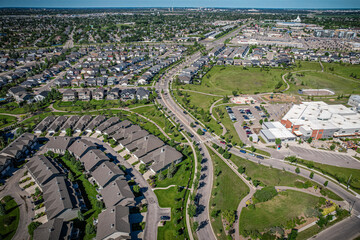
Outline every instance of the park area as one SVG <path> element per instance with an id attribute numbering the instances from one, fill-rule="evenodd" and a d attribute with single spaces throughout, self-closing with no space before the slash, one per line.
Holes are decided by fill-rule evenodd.
<path id="1" fill-rule="evenodd" d="M 307 222 L 312 222 L 316 220 L 317 212 L 316 208 L 321 206 L 325 203 L 325 199 L 308 194 L 290 190 L 285 190 L 287 191 L 280 192 L 270 200 L 253 204 L 242 210 L 240 218 L 240 234 L 247 236 L 255 236 L 261 233 L 270 231 L 275 232 L 280 232 L 285 231 L 288 235 L 294 227 L 303 225 Z"/>
<path id="2" fill-rule="evenodd" d="M 20 212 L 19 207 L 15 201 L 11 196 L 5 196 L 0 202 L 1 206 L 0 207 L 0 238 L 3 240 L 11 240 L 16 232 L 19 222 L 20 216 Z"/>
<path id="3" fill-rule="evenodd" d="M 233 90 L 237 90 L 239 94 L 251 94 L 277 91 L 285 89 L 285 85 L 280 76 L 285 72 L 281 69 L 273 69 L 251 68 L 245 68 L 237 66 L 215 66 L 203 77 L 201 85 L 186 85 L 184 88 L 212 94 L 225 95 L 232 95 Z"/>

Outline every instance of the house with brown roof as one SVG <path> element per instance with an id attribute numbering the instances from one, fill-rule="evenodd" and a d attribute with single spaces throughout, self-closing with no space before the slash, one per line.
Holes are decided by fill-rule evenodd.
<path id="1" fill-rule="evenodd" d="M 119 122 L 103 131 L 103 134 L 107 135 L 111 135 L 120 130 L 120 129 L 124 129 L 130 127 L 132 123 L 130 121 L 126 120 Z"/>
<path id="2" fill-rule="evenodd" d="M 149 133 L 145 130 L 141 130 L 137 131 L 127 134 L 127 137 L 117 141 L 122 148 L 135 141 L 149 135 Z"/>
<path id="3" fill-rule="evenodd" d="M 48 133 L 53 134 L 58 131 L 59 131 L 63 124 L 66 122 L 68 118 L 65 116 L 61 116 L 57 118 L 56 118 L 54 122 L 52 122 L 48 129 L 47 128 Z"/>
<path id="4" fill-rule="evenodd" d="M 105 130 L 110 127 L 119 122 L 121 120 L 117 117 L 111 117 L 101 124 L 95 129 L 96 133 L 102 134 L 104 130 Z"/>
<path id="5" fill-rule="evenodd" d="M 119 141 L 125 139 L 123 138 L 127 138 L 128 135 L 135 132 L 142 130 L 138 125 L 132 125 L 129 127 L 120 129 L 115 133 L 114 133 L 109 136 L 115 140 L 115 141 Z"/>
<path id="6" fill-rule="evenodd" d="M 66 130 L 69 129 L 73 130 L 74 127 L 77 122 L 79 121 L 80 117 L 76 115 L 72 115 L 74 116 L 70 116 L 68 119 L 60 129 L 60 130 L 62 133 L 66 133 Z"/>
<path id="7" fill-rule="evenodd" d="M 106 119 L 106 117 L 102 115 L 99 115 L 97 116 L 87 125 L 85 129 L 87 132 L 91 132 L 97 127 L 103 123 Z"/>
<path id="8" fill-rule="evenodd" d="M 49 116 L 47 117 L 40 122 L 34 130 L 34 131 L 36 134 L 40 134 L 46 131 L 46 129 L 50 126 L 52 122 L 54 122 L 57 117 L 55 116 Z"/>

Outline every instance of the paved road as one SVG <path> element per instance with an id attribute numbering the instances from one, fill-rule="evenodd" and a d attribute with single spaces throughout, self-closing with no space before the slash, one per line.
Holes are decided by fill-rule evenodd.
<path id="1" fill-rule="evenodd" d="M 310 160 L 316 162 L 340 167 L 351 168 L 360 169 L 360 162 L 357 160 L 345 154 L 338 153 L 326 151 L 327 150 L 321 150 L 309 149 L 290 145 L 289 148 L 294 154 L 291 155 L 296 155 L 301 158 L 303 159 Z"/>
<path id="2" fill-rule="evenodd" d="M 360 236 L 360 218 L 357 216 L 351 216 L 351 217 L 331 227 L 312 237 L 311 239 L 324 240 L 333 240 L 346 239 L 350 240 Z"/>
<path id="3" fill-rule="evenodd" d="M 27 240 L 29 237 L 27 227 L 31 222 L 34 215 L 34 211 L 32 210 L 34 206 L 29 198 L 26 198 L 29 196 L 26 191 L 24 191 L 20 188 L 18 183 L 20 179 L 23 175 L 26 169 L 22 168 L 16 172 L 7 181 L 4 188 L 1 189 L 0 194 L 0 199 L 8 195 L 12 196 L 18 205 L 20 210 L 20 218 L 18 228 L 13 238 L 15 240 Z"/>

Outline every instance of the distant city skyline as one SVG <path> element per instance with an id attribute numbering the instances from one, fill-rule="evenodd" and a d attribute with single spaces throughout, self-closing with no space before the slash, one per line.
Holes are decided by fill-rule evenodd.
<path id="1" fill-rule="evenodd" d="M 102 8 L 131 7 L 195 7 L 240 8 L 284 8 L 307 9 L 349 9 L 360 8 L 360 4 L 359 0 L 345 0 L 341 1 L 337 0 L 275 0 L 270 1 L 266 0 L 254 0 L 250 1 L 238 0 L 181 0 L 183 1 L 175 0 L 135 0 L 131 1 L 117 0 L 64 0 L 61 1 L 57 0 L 20 0 L 10 1 L 0 0 L 0 7 L 32 7 L 37 8 L 41 7 L 68 8 L 97 8 L 104 7 Z"/>

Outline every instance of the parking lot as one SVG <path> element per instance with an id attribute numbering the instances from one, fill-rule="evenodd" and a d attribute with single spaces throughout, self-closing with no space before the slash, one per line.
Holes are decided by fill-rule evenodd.
<path id="1" fill-rule="evenodd" d="M 290 146 L 289 149 L 293 152 L 299 157 L 303 159 L 309 160 L 320 163 L 332 165 L 340 167 L 353 168 L 360 169 L 360 162 L 351 157 L 344 154 L 315 150 L 303 148 L 302 147 Z"/>

